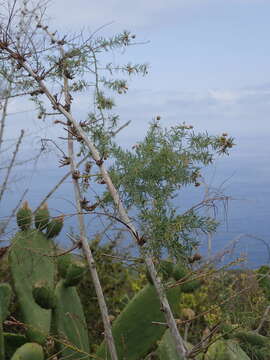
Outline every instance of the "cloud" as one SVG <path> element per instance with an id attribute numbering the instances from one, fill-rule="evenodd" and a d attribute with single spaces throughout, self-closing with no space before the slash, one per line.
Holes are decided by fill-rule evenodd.
<path id="1" fill-rule="evenodd" d="M 157 115 L 161 115 L 162 123 L 167 126 L 175 125 L 184 122 L 194 125 L 196 130 L 207 130 L 210 134 L 220 133 L 224 131 L 228 132 L 233 136 L 237 136 L 249 138 L 264 136 L 270 129 L 269 121 L 270 105 L 270 85 L 261 87 L 254 87 L 235 89 L 211 89 L 204 91 L 157 91 L 149 89 L 142 91 L 131 91 L 129 95 L 124 98 L 120 98 L 118 110 L 123 121 L 132 120 L 132 124 L 120 134 L 121 139 L 127 144 L 140 139 L 146 131 L 149 122 Z"/>
<path id="2" fill-rule="evenodd" d="M 75 1 L 71 0 L 56 0 L 48 9 L 48 14 L 54 19 L 54 23 L 65 26 L 76 27 L 88 26 L 93 30 L 102 25 L 114 21 L 118 26 L 130 28 L 140 28 L 167 23 L 183 16 L 185 11 L 203 5 L 209 3 L 209 0 L 147 0 L 138 0 L 134 2 L 119 0 L 104 0 L 94 1 L 79 0 Z"/>

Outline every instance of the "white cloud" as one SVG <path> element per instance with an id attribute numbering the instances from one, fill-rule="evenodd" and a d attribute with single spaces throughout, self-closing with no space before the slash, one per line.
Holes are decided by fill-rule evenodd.
<path id="1" fill-rule="evenodd" d="M 235 102 L 241 97 L 241 93 L 235 91 L 223 90 L 210 90 L 209 93 L 210 98 L 211 98 L 217 101 L 217 102 L 226 103 L 231 103 Z"/>
<path id="2" fill-rule="evenodd" d="M 88 26 L 93 30 L 106 23 L 115 22 L 119 27 L 136 28 L 146 27 L 163 24 L 172 21 L 179 20 L 186 10 L 209 3 L 210 0 L 146 0 L 138 0 L 134 2 L 119 0 L 101 0 L 97 1 L 75 0 L 56 0 L 48 9 L 48 14 L 53 18 L 55 23 L 72 28 Z"/>

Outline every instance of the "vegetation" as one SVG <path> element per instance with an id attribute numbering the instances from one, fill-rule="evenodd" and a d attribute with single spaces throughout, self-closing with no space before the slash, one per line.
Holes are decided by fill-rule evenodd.
<path id="1" fill-rule="evenodd" d="M 31 227 L 32 218 L 28 204 L 24 204 L 16 216 L 21 229 L 14 237 L 8 254 L 0 264 L 12 274 L 11 286 L 3 282 L 0 287 L 1 330 L 0 334 L 1 348 L 1 359 L 26 359 L 31 358 L 44 359 L 57 353 L 60 359 L 67 357 L 76 359 L 81 356 L 85 358 L 96 356 L 101 359 L 109 358 L 105 342 L 101 342 L 100 318 L 90 316 L 96 314 L 96 307 L 89 296 L 89 279 L 85 277 L 85 265 L 78 256 L 63 252 L 54 245 L 53 238 L 59 234 L 58 223 L 53 236 L 46 236 L 49 225 L 56 222 L 43 208 L 36 213 L 35 220 L 36 230 Z M 269 285 L 267 267 L 263 267 L 256 273 L 252 271 L 239 271 L 217 270 L 206 267 L 200 269 L 200 277 L 197 271 L 180 270 L 179 266 L 167 261 L 161 261 L 160 274 L 167 285 L 167 295 L 176 316 L 185 340 L 186 347 L 190 353 L 190 358 L 203 359 L 268 359 L 270 341 L 267 335 L 269 331 L 269 324 L 262 316 L 263 310 L 268 306 L 269 300 L 265 291 Z M 109 291 L 114 303 L 120 303 L 120 313 L 115 315 L 112 330 L 119 359 L 138 359 L 150 357 L 160 359 L 177 359 L 178 357 L 172 337 L 166 327 L 166 323 L 152 284 L 147 279 L 146 271 L 139 265 L 143 276 L 137 276 L 135 270 L 111 260 L 117 256 L 113 248 L 96 244 L 96 253 L 107 254 L 98 270 L 103 279 L 109 269 L 117 269 L 118 275 Z M 122 303 L 119 298 L 126 290 L 130 292 L 130 299 Z M 89 328 L 100 328 L 99 333 L 87 331 L 87 323 Z M 27 214 L 27 221 L 22 221 L 22 213 Z M 12 291 L 12 304 L 19 304 L 19 308 L 10 305 Z M 122 275 L 127 281 L 117 282 Z M 81 289 L 79 298 L 76 288 Z"/>
<path id="2" fill-rule="evenodd" d="M 54 127 L 61 127 L 65 147 L 57 144 L 58 139 L 43 138 L 43 145 L 51 141 L 61 152 L 60 166 L 70 168 L 64 178 L 72 179 L 79 230 L 69 235 L 73 243 L 69 249 L 61 249 L 54 240 L 61 231 L 66 214 L 56 217 L 50 216 L 46 201 L 62 183 L 62 178 L 33 213 L 27 202 L 20 200 L 0 230 L 3 235 L 15 214 L 19 231 L 11 238 L 8 246 L 1 248 L 0 283 L 0 360 L 37 359 L 92 358 L 117 360 L 162 359 L 196 359 L 201 360 L 268 359 L 270 346 L 268 316 L 269 308 L 269 269 L 264 267 L 255 272 L 218 269 L 204 262 L 197 249 L 201 234 L 213 233 L 218 225 L 214 215 L 203 210 L 216 206 L 216 202 L 228 200 L 223 194 L 207 197 L 184 212 L 177 208 L 173 200 L 189 187 L 195 189 L 203 184 L 202 171 L 218 157 L 227 153 L 235 145 L 233 140 L 226 132 L 216 136 L 196 132 L 191 125 L 179 124 L 165 129 L 159 116 L 153 119 L 145 136 L 130 149 L 122 149 L 117 140 L 117 134 L 129 124 L 121 124 L 119 116 L 114 113 L 115 97 L 128 92 L 130 76 L 137 74 L 146 75 L 148 70 L 145 64 L 112 65 L 103 61 L 111 50 L 121 50 L 135 44 L 135 35 L 125 31 L 109 38 L 100 37 L 93 33 L 89 37 L 61 36 L 57 31 L 51 31 L 44 15 L 46 2 L 40 2 L 37 6 L 26 0 L 21 5 L 11 0 L 0 25 L 0 77 L 5 86 L 0 130 L 0 148 L 3 143 L 7 108 L 12 97 L 29 97 L 38 110 L 38 118 L 44 121 L 53 116 Z M 99 234 L 92 240 L 88 236 L 85 224 L 85 216 L 101 215 L 110 229 L 118 226 L 118 236 L 104 244 Z M 7 187 L 24 135 L 23 129 L 15 144 L 0 191 L 0 202 L 7 192 Z M 94 98 L 91 108 L 85 109 L 84 117 L 72 110 L 86 92 Z M 136 256 L 118 246 L 118 239 L 123 237 L 126 244 L 132 240 L 136 247 Z M 99 185 L 100 191 L 89 200 L 92 184 Z"/>

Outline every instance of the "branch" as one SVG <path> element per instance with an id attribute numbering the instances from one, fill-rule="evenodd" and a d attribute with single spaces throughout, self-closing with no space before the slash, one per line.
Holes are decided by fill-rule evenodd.
<path id="1" fill-rule="evenodd" d="M 0 132 L 0 150 L 3 142 L 3 136 L 4 132 L 5 122 L 7 116 L 7 112 L 8 102 L 10 97 L 11 91 L 11 83 L 9 83 L 9 86 L 6 92 L 6 96 L 3 107 L 1 119 Z"/>
<path id="2" fill-rule="evenodd" d="M 22 202 L 26 195 L 29 190 L 30 189 L 26 189 L 22 195 L 20 199 L 15 207 L 12 211 L 11 215 L 9 216 L 7 220 L 4 224 L 3 227 L 0 228 L 0 235 L 4 234 L 5 231 L 11 220 L 15 215 Z"/>
<path id="3" fill-rule="evenodd" d="M 10 162 L 9 166 L 7 170 L 7 173 L 2 186 L 1 185 L 0 198 L 0 202 L 1 202 L 3 195 L 6 189 L 10 174 L 12 169 L 21 144 L 22 139 L 24 135 L 24 130 L 21 130 L 21 133 L 18 139 L 15 150 L 13 153 L 13 156 Z"/>
<path id="4" fill-rule="evenodd" d="M 108 173 L 103 160 L 95 146 L 87 136 L 80 125 L 66 108 L 66 107 L 59 103 L 55 97 L 51 93 L 46 86 L 43 80 L 39 75 L 35 73 L 27 63 L 26 59 L 6 47 L 5 49 L 14 60 L 23 68 L 36 80 L 44 94 L 45 94 L 51 103 L 54 109 L 59 110 L 73 126 L 89 150 L 93 159 L 99 167 L 103 178 L 111 195 L 122 220 L 131 227 L 133 234 L 138 234 L 135 227 L 129 218 L 127 212 L 122 203 L 119 195 Z M 179 359 L 182 355 L 183 360 L 187 360 L 187 350 L 185 346 L 184 341 L 178 330 L 177 325 L 175 320 L 166 295 L 165 290 L 155 268 L 152 257 L 149 255 L 145 254 L 144 259 L 157 293 L 171 334 L 174 341 Z M 95 268 L 87 240 L 83 234 L 83 222 L 79 216 L 83 247 L 90 267 L 94 272 Z M 76 190 L 77 195 L 76 196 L 77 208 L 80 209 L 79 201 L 80 197 L 78 190 Z M 138 237 L 133 237 L 139 246 Z M 79 189 L 76 184 L 74 178 L 74 188 Z M 116 360 L 117 356 L 112 358 Z M 71 153 L 68 157 L 72 157 Z"/>
<path id="5" fill-rule="evenodd" d="M 110 355 L 112 360 L 118 360 L 115 343 L 114 342 L 108 310 L 98 275 L 94 258 L 88 242 L 86 234 L 86 230 L 84 221 L 84 217 L 82 213 L 82 198 L 78 181 L 78 177 L 72 176 L 72 180 L 73 184 L 76 203 L 78 213 L 77 215 L 79 224 L 80 234 L 80 242 L 82 246 L 89 268 L 91 274 L 97 297 L 104 326 L 105 336 L 106 341 L 109 349 Z M 70 160 L 70 165 L 71 173 L 75 175 L 76 169 L 76 165 L 74 153 L 73 138 L 70 132 L 68 132 L 68 156 Z M 71 107 L 71 102 L 72 100 L 68 88 L 68 79 L 65 73 L 65 69 L 63 69 L 62 74 L 64 82 L 65 108 L 69 110 Z M 50 36 L 52 40 L 56 40 L 52 34 L 50 34 L 47 27 L 46 28 L 42 27 L 45 32 Z M 62 57 L 64 57 L 65 53 L 62 45 L 59 45 L 60 52 Z M 71 130 L 71 123 L 69 123 L 68 129 Z"/>

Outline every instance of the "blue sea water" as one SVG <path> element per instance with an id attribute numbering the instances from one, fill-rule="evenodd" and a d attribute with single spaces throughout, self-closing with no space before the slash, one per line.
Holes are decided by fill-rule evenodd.
<path id="1" fill-rule="evenodd" d="M 227 247 L 231 249 L 233 241 L 235 245 L 231 254 L 225 257 L 227 262 L 240 256 L 245 258 L 241 266 L 253 268 L 270 262 L 269 246 L 270 248 L 269 230 L 270 208 L 269 204 L 270 196 L 270 177 L 269 154 L 270 146 L 266 136 L 259 138 L 248 138 L 232 151 L 231 156 L 225 156 L 203 171 L 205 181 L 213 191 L 217 189 L 230 198 L 226 203 L 220 203 L 215 214 L 220 223 L 217 233 L 213 234 L 211 238 L 211 255 L 221 252 Z M 12 187 L 2 203 L 1 212 L 1 220 L 5 219 L 17 202 L 19 195 L 27 186 L 29 190 L 26 196 L 32 208 L 36 207 L 43 198 L 65 173 L 67 169 L 54 166 L 55 162 L 50 160 L 50 155 L 46 156 L 39 162 L 35 168 L 28 166 L 15 173 L 13 177 L 14 182 Z M 68 239 L 66 235 L 73 227 L 75 231 L 77 227 L 71 179 L 67 179 L 63 185 L 54 193 L 49 202 L 51 213 L 55 216 L 62 213 L 71 214 L 66 218 L 65 227 L 59 240 L 61 246 L 68 246 Z M 192 187 L 183 188 L 174 201 L 180 213 L 184 211 L 203 199 L 205 188 L 202 186 L 198 188 Z M 103 217 L 90 215 L 86 217 L 88 237 L 92 239 L 97 230 L 102 228 L 105 221 Z M 209 253 L 207 236 L 200 236 L 201 245 L 200 251 L 206 258 Z M 3 240 L 7 241 L 14 232 L 16 228 L 14 221 L 9 228 L 7 235 Z M 97 189 L 91 187 L 88 196 L 89 200 Z"/>

